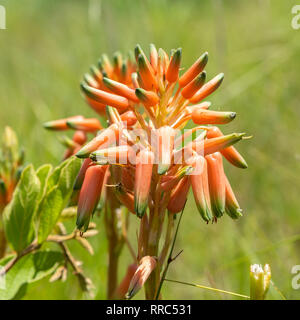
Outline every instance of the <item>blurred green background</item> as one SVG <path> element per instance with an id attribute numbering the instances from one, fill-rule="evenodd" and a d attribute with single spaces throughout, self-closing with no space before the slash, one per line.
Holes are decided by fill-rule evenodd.
<path id="1" fill-rule="evenodd" d="M 90 116 L 94 114 L 80 96 L 79 83 L 82 76 L 103 52 L 110 54 L 117 50 L 128 52 L 139 42 L 146 50 L 151 42 L 168 50 L 179 47 L 183 48 L 183 66 L 187 67 L 204 51 L 209 51 L 209 61 L 207 69 L 209 79 L 219 72 L 225 72 L 225 80 L 219 91 L 210 98 L 216 110 L 227 110 L 236 111 L 238 115 L 234 122 L 226 126 L 225 132 L 239 131 L 253 135 L 253 139 L 240 143 L 239 148 L 247 160 L 249 167 L 247 171 L 225 166 L 245 215 L 236 223 L 226 216 L 214 225 L 206 225 L 199 217 L 192 196 L 188 203 L 179 233 L 176 250 L 184 249 L 183 254 L 171 265 L 168 278 L 201 284 L 249 295 L 249 264 L 254 263 L 271 264 L 273 283 L 268 297 L 272 299 L 288 298 L 300 299 L 300 290 L 294 290 L 291 285 L 291 267 L 300 263 L 300 208 L 299 204 L 300 176 L 300 107 L 299 46 L 300 30 L 293 30 L 291 26 L 291 9 L 298 1 L 266 0 L 214 0 L 209 1 L 149 0 L 94 0 L 84 1 L 74 0 L 56 1 L 30 0 L 24 1 L 10 0 L 0 2 L 6 8 L 7 30 L 0 30 L 1 47 L 0 60 L 0 129 L 9 124 L 15 129 L 27 152 L 27 160 L 36 166 L 49 162 L 56 164 L 60 161 L 63 151 L 54 134 L 43 129 L 41 124 L 48 120 L 79 114 Z M 83 261 L 86 274 L 96 283 L 98 300 L 105 298 L 107 256 L 102 218 L 96 220 L 100 233 L 92 242 L 96 253 L 91 257 L 77 244 L 72 245 L 74 254 Z M 76 278 L 70 274 L 66 283 L 55 282 L 51 284 L 45 279 L 29 287 L 25 299 L 86 299 L 80 292 Z M 167 299 L 234 299 L 234 297 L 173 283 L 166 282 L 163 289 L 163 297 Z M 129 254 L 125 251 L 122 257 L 120 276 L 122 276 L 130 259 Z M 136 231 L 133 227 L 131 231 L 134 238 Z"/>

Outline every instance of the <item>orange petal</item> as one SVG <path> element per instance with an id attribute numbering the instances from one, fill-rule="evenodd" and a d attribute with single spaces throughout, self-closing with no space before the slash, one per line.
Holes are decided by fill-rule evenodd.
<path id="1" fill-rule="evenodd" d="M 185 99 L 189 99 L 204 85 L 206 77 L 206 73 L 205 72 L 201 72 L 199 76 L 198 76 L 189 83 L 182 89 L 181 94 Z"/>
<path id="2" fill-rule="evenodd" d="M 72 120 L 80 120 L 84 119 L 84 117 L 80 115 L 76 116 L 75 116 L 62 119 L 51 121 L 44 123 L 44 128 L 51 130 L 61 131 L 70 129 L 68 125 L 67 126 L 67 121 Z"/>
<path id="3" fill-rule="evenodd" d="M 147 90 L 153 90 L 158 88 L 156 79 L 150 64 L 147 63 L 145 58 L 143 55 L 139 54 L 138 59 L 138 72 L 142 80 L 143 84 L 143 88 Z"/>
<path id="4" fill-rule="evenodd" d="M 136 96 L 140 102 L 141 101 L 145 106 L 149 107 L 154 106 L 159 102 L 159 98 L 157 94 L 155 92 L 151 91 L 147 91 L 141 88 L 137 88 L 135 91 Z"/>
<path id="5" fill-rule="evenodd" d="M 134 192 L 135 200 L 135 212 L 140 219 L 144 214 L 148 205 L 148 199 L 151 183 L 153 163 L 154 163 L 154 155 L 152 151 L 145 149 L 141 150 L 137 156 L 136 162 L 135 183 L 135 194 Z"/>
<path id="6" fill-rule="evenodd" d="M 107 105 L 109 105 L 118 109 L 123 110 L 128 108 L 129 106 L 129 100 L 121 96 L 103 91 L 104 90 L 99 90 L 89 86 L 83 83 L 81 83 L 81 87 L 83 91 L 88 97 L 101 103 Z"/>
<path id="7" fill-rule="evenodd" d="M 209 190 L 208 178 L 207 169 L 207 164 L 205 159 L 201 156 L 197 155 L 191 160 L 191 164 L 195 170 L 191 174 L 189 177 L 190 179 L 193 192 L 195 201 L 199 212 L 203 219 L 207 222 L 211 220 L 212 218 L 210 199 Z"/>
<path id="8" fill-rule="evenodd" d="M 206 51 L 204 54 L 200 56 L 194 64 L 180 77 L 179 82 L 179 86 L 183 88 L 184 87 L 194 79 L 199 73 L 203 71 L 207 63 L 208 59 L 208 54 Z"/>
<path id="9" fill-rule="evenodd" d="M 160 127 L 157 131 L 158 155 L 158 172 L 160 175 L 165 173 L 170 168 L 174 146 L 174 140 L 176 133 L 176 132 L 172 127 L 168 126 L 162 126 L 164 127 Z"/>
<path id="10" fill-rule="evenodd" d="M 150 256 L 145 256 L 140 260 L 139 265 L 130 283 L 127 295 L 126 294 L 127 299 L 129 299 L 133 297 L 143 286 L 152 272 L 155 268 L 157 263 L 155 258 Z"/>
<path id="11" fill-rule="evenodd" d="M 134 90 L 130 88 L 126 85 L 116 81 L 104 77 L 103 80 L 104 85 L 114 93 L 118 95 L 122 96 L 134 102 L 139 102 L 139 99 L 136 97 L 135 92 Z"/>
<path id="12" fill-rule="evenodd" d="M 99 199 L 106 170 L 107 170 L 108 166 L 101 166 L 98 165 L 94 166 L 90 166 L 86 171 L 84 181 L 81 189 L 78 203 L 77 218 L 76 225 L 79 230 L 83 229 L 83 232 L 87 230 L 89 224 L 90 218 L 97 206 Z"/>
<path id="13" fill-rule="evenodd" d="M 107 148 L 103 149 L 99 149 L 91 153 L 90 156 L 91 159 L 99 164 L 123 164 L 134 163 L 135 161 L 135 153 L 133 149 L 133 148 L 128 145 L 123 145 L 119 146 L 114 146 Z"/>
<path id="14" fill-rule="evenodd" d="M 98 119 L 94 118 L 88 118 L 90 119 L 85 118 L 87 119 L 72 119 L 67 121 L 68 128 L 69 127 L 73 129 L 89 132 L 93 132 L 102 129 L 102 127 Z"/>
<path id="15" fill-rule="evenodd" d="M 218 218 L 222 216 L 225 211 L 225 178 L 222 159 L 222 155 L 218 152 L 205 156 L 207 162 L 207 166 L 209 185 L 210 196 L 212 212 L 213 212 L 214 216 Z"/>
<path id="16" fill-rule="evenodd" d="M 170 83 L 176 82 L 178 78 L 180 65 L 181 61 L 182 53 L 182 49 L 180 48 L 178 48 L 174 53 L 171 58 L 170 62 L 167 69 L 166 76 L 166 80 Z"/>
<path id="17" fill-rule="evenodd" d="M 173 191 L 172 191 L 170 199 L 167 208 L 169 211 L 173 213 L 177 213 L 183 210 L 185 204 L 187 199 L 187 195 L 190 187 L 190 182 L 188 178 L 189 177 L 183 177 L 185 178 L 181 179 Z"/>
<path id="18" fill-rule="evenodd" d="M 222 73 L 212 79 L 208 82 L 196 92 L 196 93 L 190 100 L 191 103 L 198 103 L 209 95 L 213 93 L 221 84 L 224 78 L 224 74 Z"/>
<path id="19" fill-rule="evenodd" d="M 119 137 L 120 126 L 117 124 L 112 124 L 111 126 L 101 132 L 80 150 L 77 152 L 76 156 L 80 158 L 85 158 L 89 156 L 91 152 L 95 151 L 96 150 L 101 146 L 105 146 L 110 142 L 115 144 Z"/>
<path id="20" fill-rule="evenodd" d="M 191 145 L 193 150 L 197 152 L 198 154 L 203 155 L 207 155 L 216 152 L 220 151 L 240 141 L 245 134 L 243 133 L 231 133 L 233 134 L 225 135 L 225 136 L 208 139 L 197 141 L 193 141 Z"/>
<path id="21" fill-rule="evenodd" d="M 193 110 L 192 115 L 192 119 L 195 124 L 225 124 L 230 122 L 236 117 L 236 113 L 234 112 L 224 112 L 216 111 L 206 110 L 202 108 L 198 108 Z"/>
<path id="22" fill-rule="evenodd" d="M 248 166 L 245 160 L 239 152 L 232 146 L 229 147 L 224 149 L 220 151 L 225 158 L 232 164 L 237 167 L 242 168 L 247 168 Z M 207 132 L 207 138 L 212 138 L 221 137 L 224 135 L 218 127 L 209 127 L 209 129 Z"/>

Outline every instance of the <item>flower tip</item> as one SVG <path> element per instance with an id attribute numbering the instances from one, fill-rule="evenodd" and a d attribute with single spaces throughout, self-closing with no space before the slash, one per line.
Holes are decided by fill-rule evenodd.
<path id="1" fill-rule="evenodd" d="M 182 48 L 180 48 L 176 49 L 176 51 L 174 53 L 174 58 L 179 59 L 181 58 L 182 52 Z"/>
<path id="2" fill-rule="evenodd" d="M 83 234 L 88 228 L 90 219 L 86 215 L 78 214 L 76 221 L 76 225 L 78 230 Z"/>
<path id="3" fill-rule="evenodd" d="M 236 112 L 230 112 L 229 118 L 233 120 L 236 116 Z"/>
<path id="4" fill-rule="evenodd" d="M 243 169 L 247 169 L 248 167 L 248 165 L 245 159 L 243 158 L 241 159 L 240 159 L 239 163 L 239 167 Z"/>
<path id="5" fill-rule="evenodd" d="M 222 82 L 224 78 L 224 73 L 221 73 L 217 75 L 217 78 L 218 82 Z"/>
<path id="6" fill-rule="evenodd" d="M 45 122 L 43 125 L 44 128 L 50 130 L 54 130 L 55 129 L 53 125 L 53 122 L 51 121 L 47 121 L 49 122 Z"/>
<path id="7" fill-rule="evenodd" d="M 207 64 L 208 60 L 208 52 L 204 52 L 200 58 L 201 64 L 205 66 Z"/>
<path id="8" fill-rule="evenodd" d="M 89 157 L 89 153 L 84 149 L 86 148 L 83 148 L 79 150 L 75 155 L 76 157 L 81 158 L 85 158 Z"/>
<path id="9" fill-rule="evenodd" d="M 89 86 L 83 81 L 81 81 L 80 84 L 80 89 L 85 93 L 89 92 Z"/>
<path id="10" fill-rule="evenodd" d="M 135 210 L 137 217 L 141 219 L 144 215 L 146 211 L 148 203 L 146 202 L 139 203 L 135 202 Z"/>

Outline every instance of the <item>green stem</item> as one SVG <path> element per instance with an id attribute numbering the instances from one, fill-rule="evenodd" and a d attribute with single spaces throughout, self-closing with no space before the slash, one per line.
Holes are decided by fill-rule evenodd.
<path id="1" fill-rule="evenodd" d="M 209 287 L 202 285 L 196 284 L 180 281 L 168 279 L 165 279 L 165 281 L 169 281 L 170 282 L 182 284 L 195 287 L 204 289 L 209 290 L 216 292 L 218 292 L 228 294 L 239 297 L 243 298 L 250 299 L 250 297 L 245 295 L 240 294 L 228 291 L 220 289 Z"/>
<path id="2" fill-rule="evenodd" d="M 164 281 L 170 264 L 175 258 L 172 258 L 173 253 L 177 237 L 180 224 L 183 214 L 185 208 L 185 204 L 180 215 L 179 221 L 178 221 L 175 233 L 170 251 L 168 258 L 167 264 L 163 272 L 160 283 L 159 284 L 158 289 L 156 293 L 155 300 L 158 300 L 159 298 L 162 287 Z M 176 258 L 178 256 L 177 254 Z"/>

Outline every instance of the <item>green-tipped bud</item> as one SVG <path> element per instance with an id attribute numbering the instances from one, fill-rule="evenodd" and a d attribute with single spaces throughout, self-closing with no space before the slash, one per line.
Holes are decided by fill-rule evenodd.
<path id="1" fill-rule="evenodd" d="M 84 75 L 84 81 L 90 86 L 94 87 L 98 87 L 98 83 L 95 80 L 90 74 L 86 73 Z"/>
<path id="2" fill-rule="evenodd" d="M 114 53 L 113 58 L 113 62 L 114 66 L 119 68 L 121 69 L 123 58 L 122 59 L 122 54 L 118 51 Z"/>
<path id="3" fill-rule="evenodd" d="M 102 79 L 102 75 L 100 71 L 96 66 L 92 65 L 90 68 L 90 70 L 95 79 L 101 80 Z"/>
<path id="4" fill-rule="evenodd" d="M 66 136 L 62 136 L 58 138 L 59 142 L 64 146 L 68 148 L 75 148 L 77 146 L 76 142 L 73 141 L 73 140 Z"/>
<path id="5" fill-rule="evenodd" d="M 138 44 L 137 44 L 134 50 L 134 53 L 136 61 L 138 60 L 139 55 L 145 56 L 145 55 L 140 45 Z"/>
<path id="6" fill-rule="evenodd" d="M 180 64 L 182 55 L 182 49 L 180 48 L 178 48 L 173 54 L 166 73 L 166 78 L 170 84 L 174 82 L 177 81 L 179 73 Z"/>

